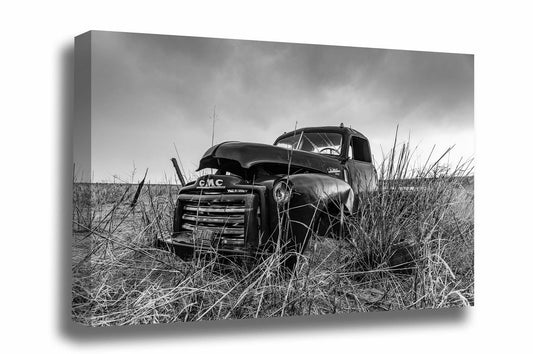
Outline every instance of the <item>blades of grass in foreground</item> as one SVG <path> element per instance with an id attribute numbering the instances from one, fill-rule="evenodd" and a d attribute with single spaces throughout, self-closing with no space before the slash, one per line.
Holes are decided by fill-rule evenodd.
<path id="1" fill-rule="evenodd" d="M 75 321 L 94 326 L 101 326 L 242 318 L 270 317 L 318 314 L 467 306 L 474 304 L 473 201 L 472 160 L 464 160 L 452 167 L 441 164 L 449 150 L 435 159 L 429 157 L 422 166 L 412 166 L 413 157 L 408 144 L 402 145 L 395 141 L 394 148 L 377 169 L 380 179 L 377 193 L 359 196 L 360 209 L 345 219 L 346 238 L 322 238 L 310 232 L 307 252 L 298 259 L 294 273 L 279 271 L 286 258 L 281 244 L 274 252 L 247 268 L 237 264 L 224 262 L 216 257 L 199 257 L 190 262 L 183 261 L 168 250 L 153 248 L 155 238 L 172 229 L 171 222 L 176 190 L 150 185 L 138 193 L 137 207 L 144 212 L 135 215 L 129 211 L 128 187 L 124 185 L 91 186 L 88 201 L 87 190 L 75 189 L 75 210 L 82 210 L 89 202 L 95 214 L 93 219 L 79 217 L 73 224 L 79 232 L 74 235 L 74 250 L 80 253 L 73 264 L 72 316 Z M 335 223 L 335 216 L 330 214 L 330 224 Z M 102 228 L 108 223 L 114 226 Z"/>

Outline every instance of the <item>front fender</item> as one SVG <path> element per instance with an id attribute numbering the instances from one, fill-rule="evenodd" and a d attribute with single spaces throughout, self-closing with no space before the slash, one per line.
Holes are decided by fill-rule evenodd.
<path id="1" fill-rule="evenodd" d="M 349 213 L 352 213 L 354 204 L 354 193 L 350 185 L 343 180 L 324 174 L 316 174 L 311 173 L 307 174 L 299 174 L 285 177 L 292 189 L 291 207 L 300 205 L 309 204 L 321 206 L 338 205 L 343 205 Z"/>
<path id="2" fill-rule="evenodd" d="M 292 175 L 285 178 L 291 188 L 291 198 L 287 206 L 286 213 L 286 232 L 289 249 L 293 249 L 298 252 L 302 252 L 306 249 L 309 238 L 314 231 L 320 232 L 320 226 L 323 221 L 322 217 L 326 215 L 337 214 L 342 221 L 343 209 L 350 213 L 353 211 L 354 195 L 352 188 L 344 181 L 324 174 L 311 174 L 306 174 Z M 330 229 L 335 223 L 329 225 Z"/>

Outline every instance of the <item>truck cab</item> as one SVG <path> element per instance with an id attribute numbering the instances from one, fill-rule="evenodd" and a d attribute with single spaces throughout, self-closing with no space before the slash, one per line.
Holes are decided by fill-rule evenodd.
<path id="1" fill-rule="evenodd" d="M 344 179 L 352 188 L 355 194 L 375 190 L 377 187 L 377 176 L 375 168 L 373 164 L 369 142 L 366 137 L 354 129 L 345 127 L 342 124 L 337 127 L 321 127 L 303 128 L 281 135 L 275 140 L 274 145 L 296 150 L 307 151 L 323 155 L 338 160 L 342 166 L 341 170 L 332 168 L 328 170 L 328 174 Z"/>

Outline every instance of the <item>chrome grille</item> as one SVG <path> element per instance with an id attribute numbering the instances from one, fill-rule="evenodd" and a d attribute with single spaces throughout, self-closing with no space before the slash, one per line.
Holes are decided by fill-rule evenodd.
<path id="1" fill-rule="evenodd" d="M 219 236 L 222 244 L 230 246 L 244 246 L 246 229 L 245 217 L 252 208 L 245 201 L 253 196 L 249 195 L 221 194 L 217 193 L 200 195 L 196 194 L 183 194 L 178 196 L 179 203 L 181 204 L 181 230 L 194 231 L 209 230 L 214 232 Z"/>

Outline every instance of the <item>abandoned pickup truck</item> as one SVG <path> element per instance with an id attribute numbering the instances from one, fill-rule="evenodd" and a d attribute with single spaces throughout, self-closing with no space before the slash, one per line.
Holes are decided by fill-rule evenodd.
<path id="1" fill-rule="evenodd" d="M 281 245 L 284 251 L 303 252 L 312 234 L 325 235 L 339 231 L 344 216 L 353 212 L 356 205 L 357 195 L 376 189 L 377 183 L 376 171 L 373 165 L 368 139 L 360 133 L 342 125 L 334 127 L 318 127 L 302 128 L 282 135 L 276 139 L 273 145 L 241 142 L 224 142 L 209 148 L 202 158 L 197 171 L 209 169 L 215 173 L 203 175 L 194 182 L 188 183 L 179 192 L 173 218 L 173 233 L 159 241 L 166 247 L 170 247 L 179 254 L 188 254 L 214 251 L 235 256 L 254 257 L 258 254 L 267 254 Z"/>

